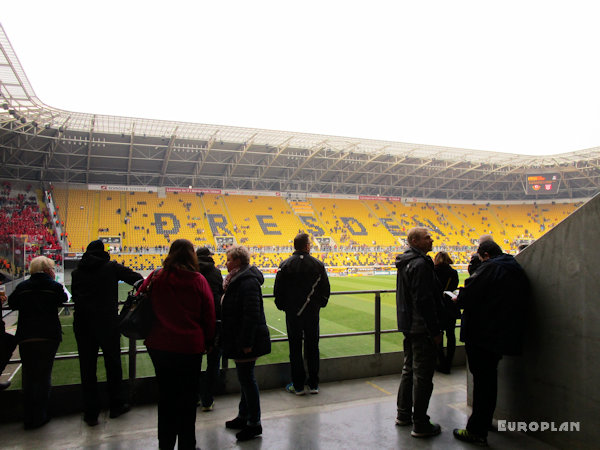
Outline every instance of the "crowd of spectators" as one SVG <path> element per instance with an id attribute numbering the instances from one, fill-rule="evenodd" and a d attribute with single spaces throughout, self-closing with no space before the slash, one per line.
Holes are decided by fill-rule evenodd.
<path id="1" fill-rule="evenodd" d="M 30 184 L 23 190 L 13 189 L 12 184 L 7 181 L 0 183 L 0 243 L 3 249 L 14 251 L 13 239 L 17 238 L 25 248 L 24 265 L 28 266 L 32 259 L 42 254 L 52 259 L 58 264 L 62 264 L 62 248 L 54 230 L 52 219 L 46 208 L 40 208 L 36 194 Z M 0 263 L 0 270 L 10 270 L 10 255 L 4 254 Z"/>

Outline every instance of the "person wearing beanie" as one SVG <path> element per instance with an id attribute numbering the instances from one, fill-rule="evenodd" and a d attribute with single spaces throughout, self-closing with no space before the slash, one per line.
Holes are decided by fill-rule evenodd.
<path id="1" fill-rule="evenodd" d="M 74 319 L 73 326 L 79 354 L 80 369 L 84 409 L 84 421 L 90 426 L 97 425 L 101 405 L 97 383 L 97 366 L 98 350 L 102 349 L 106 372 L 110 414 L 110 418 L 115 418 L 130 410 L 123 391 L 121 357 L 120 332 L 118 326 L 118 282 L 123 281 L 131 285 L 143 279 L 142 275 L 110 259 L 101 240 L 95 240 L 90 243 L 72 276 L 72 297 L 74 304 Z"/>
<path id="2" fill-rule="evenodd" d="M 222 353 L 220 342 L 221 332 L 221 299 L 223 295 L 223 277 L 220 270 L 216 266 L 212 257 L 213 253 L 208 247 L 201 247 L 196 250 L 196 254 L 198 259 L 199 271 L 206 279 L 209 285 L 213 295 L 216 317 L 216 325 L 215 336 L 207 354 L 207 363 L 205 375 L 201 380 L 200 387 L 199 404 L 204 412 L 212 411 L 214 406 L 214 393 L 224 388 L 223 383 L 220 377 L 220 364 Z"/>

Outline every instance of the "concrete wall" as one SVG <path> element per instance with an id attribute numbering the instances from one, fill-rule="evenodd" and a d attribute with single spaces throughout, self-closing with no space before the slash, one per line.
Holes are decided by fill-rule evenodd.
<path id="1" fill-rule="evenodd" d="M 549 431 L 530 433 L 543 440 L 561 448 L 598 448 L 600 435 L 600 196 L 596 196 L 548 233 L 518 255 L 517 259 L 529 276 L 533 289 L 533 295 L 523 357 L 506 357 L 500 362 L 498 403 L 495 418 L 513 421 L 555 422 L 557 428 L 561 422 L 580 422 L 580 431 L 567 432 Z"/>

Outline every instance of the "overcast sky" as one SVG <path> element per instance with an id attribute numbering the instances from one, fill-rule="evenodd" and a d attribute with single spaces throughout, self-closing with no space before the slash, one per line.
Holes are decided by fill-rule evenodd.
<path id="1" fill-rule="evenodd" d="M 2 2 L 0 20 L 39 98 L 48 105 L 73 111 L 357 137 L 525 154 L 554 154 L 600 146 L 600 1 L 507 0 L 315 1 L 220 0 L 216 1 L 102 1 L 30 0 Z"/>

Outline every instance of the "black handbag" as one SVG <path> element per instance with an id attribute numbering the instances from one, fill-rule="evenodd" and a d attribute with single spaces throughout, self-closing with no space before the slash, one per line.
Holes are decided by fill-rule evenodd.
<path id="1" fill-rule="evenodd" d="M 127 298 L 119 315 L 119 329 L 122 335 L 131 339 L 140 340 L 145 339 L 148 335 L 152 327 L 154 320 L 154 314 L 151 303 L 151 287 L 154 276 L 158 270 L 151 274 L 151 279 L 143 292 L 138 293 L 136 284 L 129 293 Z"/>

